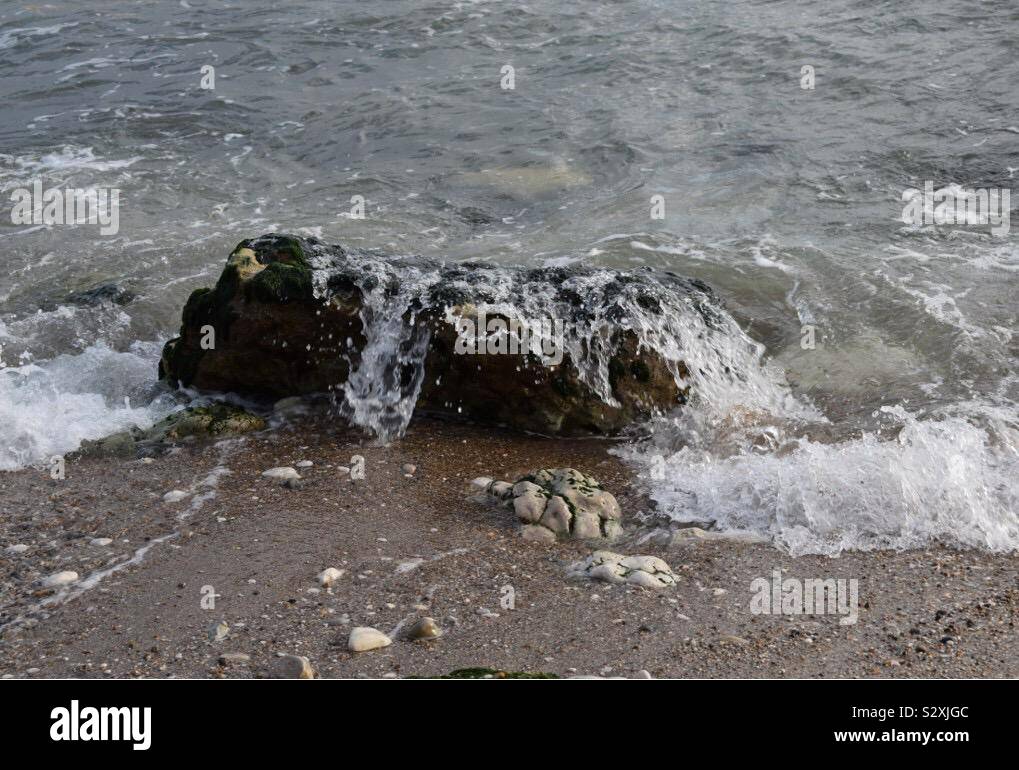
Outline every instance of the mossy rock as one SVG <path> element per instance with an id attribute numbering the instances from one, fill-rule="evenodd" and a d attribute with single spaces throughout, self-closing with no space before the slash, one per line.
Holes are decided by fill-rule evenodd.
<path id="1" fill-rule="evenodd" d="M 308 255 L 318 242 L 289 235 L 272 234 L 242 241 L 233 249 L 215 287 L 194 290 L 183 309 L 179 335 L 165 343 L 159 366 L 159 377 L 174 385 L 213 391 L 232 391 L 255 396 L 278 398 L 325 391 L 330 387 L 345 380 L 350 370 L 345 343 L 348 338 L 360 339 L 360 293 L 353 292 L 346 303 L 328 303 L 314 297 L 312 268 Z"/>
<path id="2" fill-rule="evenodd" d="M 135 437 L 131 431 L 123 431 L 95 440 L 84 440 L 74 456 L 83 457 L 126 458 L 135 456 L 136 447 Z"/>
<path id="3" fill-rule="evenodd" d="M 265 429 L 266 420 L 234 405 L 217 403 L 207 406 L 189 407 L 174 413 L 147 429 L 134 428 L 95 440 L 85 440 L 71 457 L 134 458 L 141 454 L 151 454 L 160 444 L 169 443 L 192 436 L 197 437 L 225 437 Z"/>
<path id="4" fill-rule="evenodd" d="M 143 434 L 145 440 L 176 440 L 191 436 L 204 436 L 215 437 L 241 434 L 265 429 L 266 423 L 264 419 L 239 407 L 222 403 L 218 403 L 207 406 L 190 407 L 169 416 L 152 427 Z"/>
<path id="5" fill-rule="evenodd" d="M 624 319 L 636 308 L 691 314 L 710 327 L 722 317 L 718 300 L 704 284 L 660 271 L 614 271 L 607 283 L 586 280 L 594 269 L 578 265 L 517 269 L 470 262 L 448 264 L 417 257 L 388 257 L 371 250 L 353 250 L 294 235 L 270 234 L 242 241 L 233 249 L 215 286 L 194 290 L 184 307 L 179 335 L 165 343 L 158 374 L 172 386 L 276 400 L 292 396 L 337 392 L 359 365 L 368 339 L 363 325 L 398 316 L 406 324 L 400 355 L 415 352 L 392 367 L 402 390 L 420 382 L 415 412 L 503 426 L 547 436 L 617 435 L 641 420 L 686 404 L 690 379 L 684 361 L 668 359 L 654 345 L 646 344 Z M 504 290 L 517 297 L 542 295 L 564 328 L 585 329 L 589 323 L 609 323 L 594 347 L 605 373 L 592 377 L 590 360 L 572 361 L 579 347 L 569 346 L 550 362 L 529 349 L 463 351 L 454 320 L 477 321 L 479 312 L 499 300 Z M 490 321 L 498 314 L 483 310 Z"/>

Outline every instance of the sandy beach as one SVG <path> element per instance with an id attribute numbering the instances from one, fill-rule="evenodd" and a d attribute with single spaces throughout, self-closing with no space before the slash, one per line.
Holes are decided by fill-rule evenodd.
<path id="1" fill-rule="evenodd" d="M 0 475 L 0 544 L 5 550 L 0 587 L 0 672 L 5 677 L 271 677 L 280 655 L 305 655 L 319 678 L 438 676 L 467 667 L 572 676 L 733 677 L 1012 677 L 1019 675 L 1019 637 L 1016 633 L 1019 567 L 1014 556 L 944 548 L 792 558 L 769 544 L 695 537 L 671 543 L 639 514 L 650 509 L 626 466 L 608 452 L 612 441 L 552 439 L 418 418 L 403 439 L 380 447 L 322 414 L 297 417 L 273 428 L 234 439 L 185 441 L 152 459 L 69 458 L 64 480 L 51 479 L 47 470 L 30 469 Z M 478 498 L 468 483 L 478 475 L 513 480 L 537 467 L 575 467 L 594 476 L 620 500 L 626 536 L 610 547 L 622 553 L 658 555 L 680 576 L 677 585 L 662 591 L 568 577 L 568 566 L 599 546 L 576 540 L 542 545 L 521 539 L 513 513 Z M 787 576 L 853 578 L 859 580 L 859 620 L 842 626 L 837 615 L 761 615 L 750 612 L 751 581 L 777 569 Z M 394 639 L 390 646 L 358 654 L 347 650 L 349 632 L 354 626 L 374 627 Z M 407 629 L 424 616 L 433 618 L 444 633 L 430 642 L 405 639 Z M 261 476 L 263 469 L 302 463 L 299 489 Z M 40 579 L 70 569 L 81 577 L 68 588 L 41 588 Z M 353 454 L 365 457 L 365 479 L 354 481 L 337 468 L 350 465 Z M 326 589 L 315 576 L 330 566 L 344 574 Z M 162 499 L 174 489 L 187 493 L 176 503 Z"/>

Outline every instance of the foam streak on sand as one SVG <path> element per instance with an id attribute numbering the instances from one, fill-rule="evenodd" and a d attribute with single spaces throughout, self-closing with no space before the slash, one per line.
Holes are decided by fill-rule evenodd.
<path id="1" fill-rule="evenodd" d="M 94 588 L 106 578 L 126 568 L 140 564 L 152 548 L 161 543 L 179 536 L 179 532 L 175 531 L 152 540 L 137 549 L 132 556 L 117 563 L 94 572 L 82 579 L 41 600 L 22 614 L 0 627 L 0 634 L 10 628 L 20 626 L 49 608 L 61 605 L 71 601 Z"/>
<path id="2" fill-rule="evenodd" d="M 179 537 L 181 532 L 178 528 L 150 540 L 143 546 L 136 549 L 132 556 L 95 571 L 78 581 L 43 599 L 21 615 L 0 627 L 0 634 L 9 627 L 20 625 L 50 607 L 62 605 L 75 599 L 96 587 L 107 578 L 127 568 L 141 563 L 153 547 Z M 200 479 L 189 487 L 189 494 L 194 494 L 189 508 L 177 515 L 177 521 L 182 522 L 194 515 L 209 501 L 216 498 L 219 479 L 232 473 L 225 463 L 227 459 L 241 449 L 246 442 L 243 438 L 221 440 L 215 445 L 219 455 L 219 463 Z"/>

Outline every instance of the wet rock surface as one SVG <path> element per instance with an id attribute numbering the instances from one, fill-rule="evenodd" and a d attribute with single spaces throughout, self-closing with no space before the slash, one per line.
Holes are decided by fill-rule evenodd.
<path id="1" fill-rule="evenodd" d="M 75 454 L 82 456 L 127 458 L 146 457 L 161 453 L 179 442 L 197 439 L 215 439 L 239 435 L 265 429 L 267 425 L 265 419 L 242 408 L 228 403 L 217 402 L 208 405 L 187 407 L 170 415 L 147 429 L 135 428 L 110 435 L 98 440 L 85 440 Z"/>
<path id="2" fill-rule="evenodd" d="M 555 435 L 613 434 L 637 420 L 684 405 L 688 396 L 687 369 L 670 323 L 701 329 L 719 328 L 726 315 L 707 285 L 666 272 L 590 270 L 574 266 L 522 270 L 470 263 L 444 264 L 426 259 L 389 257 L 292 236 L 268 235 L 239 243 L 215 287 L 195 290 L 184 307 L 180 335 L 165 344 L 159 374 L 171 384 L 273 398 L 332 391 L 351 421 L 384 435 L 402 432 L 414 410 Z"/>

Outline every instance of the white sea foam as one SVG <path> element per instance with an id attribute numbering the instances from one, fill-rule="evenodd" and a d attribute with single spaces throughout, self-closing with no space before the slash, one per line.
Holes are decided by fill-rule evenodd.
<path id="1" fill-rule="evenodd" d="M 50 26 L 36 27 L 28 27 L 12 29 L 0 33 L 0 50 L 12 47 L 26 41 L 30 38 L 54 35 L 65 29 L 77 26 L 77 22 L 73 23 L 63 23 Z"/>
<path id="2" fill-rule="evenodd" d="M 719 530 L 747 530 L 764 534 L 792 554 L 815 553 L 835 555 L 842 551 L 921 547 L 936 542 L 1000 551 L 1019 549 L 1019 492 L 1014 484 L 1019 475 L 1019 425 L 1013 413 L 981 403 L 920 419 L 901 407 L 883 407 L 879 415 L 886 427 L 846 441 L 824 442 L 790 435 L 773 425 L 759 430 L 757 443 L 724 454 L 693 443 L 665 456 L 649 443 L 624 452 L 641 470 L 659 511 L 677 522 L 713 523 Z"/>
<path id="3" fill-rule="evenodd" d="M 58 175 L 76 172 L 89 173 L 115 171 L 128 168 L 144 158 L 140 156 L 117 159 L 105 159 L 96 155 L 92 147 L 85 147 L 73 145 L 63 145 L 58 151 L 26 154 L 19 157 L 0 153 L 0 179 L 4 190 L 24 184 L 33 177 L 45 177 L 48 181 L 51 175 Z"/>
<path id="4" fill-rule="evenodd" d="M 135 344 L 129 352 L 117 352 L 102 344 L 94 344 L 78 355 L 64 354 L 42 363 L 0 368 L 0 470 L 11 470 L 42 462 L 54 455 L 60 455 L 77 449 L 83 440 L 100 438 L 134 426 L 147 427 L 171 411 L 174 403 L 167 397 L 153 399 L 151 392 L 158 353 L 158 344 Z"/>

